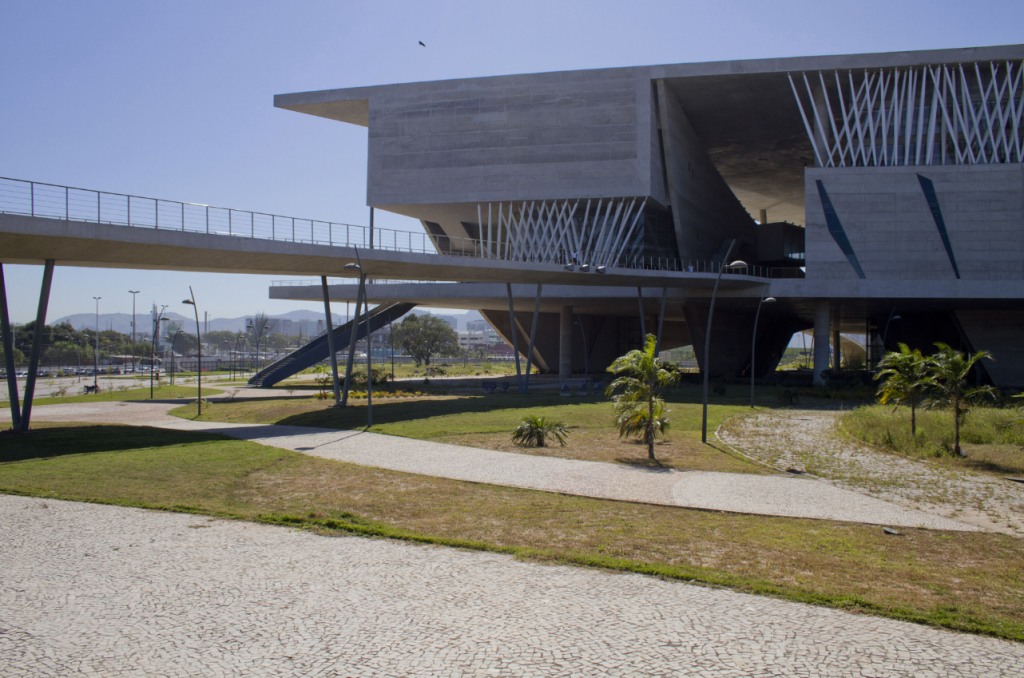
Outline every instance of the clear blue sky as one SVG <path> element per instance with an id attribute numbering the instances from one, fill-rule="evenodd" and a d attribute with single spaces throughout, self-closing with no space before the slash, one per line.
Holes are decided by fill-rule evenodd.
<path id="1" fill-rule="evenodd" d="M 526 72 L 731 59 L 975 46 L 1020 42 L 1024 2 L 813 1 L 535 2 L 252 2 L 68 2 L 0 0 L 0 176 L 365 225 L 366 129 L 273 108 L 273 94 L 317 89 Z M 138 290 L 141 309 L 156 301 L 180 313 L 189 283 L 196 287 L 200 307 L 214 317 L 234 317 L 260 310 L 275 313 L 318 305 L 268 300 L 267 288 L 274 277 L 62 268 L 57 264 L 48 318 L 94 310 L 92 296 L 102 296 L 101 312 L 131 312 L 129 288 Z M 34 319 L 41 267 L 5 266 L 13 321 Z M 420 230 L 418 222 L 378 211 L 378 226 Z"/>

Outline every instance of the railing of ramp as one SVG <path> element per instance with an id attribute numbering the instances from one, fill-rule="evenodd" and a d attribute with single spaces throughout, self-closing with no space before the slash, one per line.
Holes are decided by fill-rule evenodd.
<path id="1" fill-rule="evenodd" d="M 0 177 L 0 213 L 153 229 L 319 245 L 355 247 L 400 252 L 552 264 L 599 272 L 598 268 L 619 268 L 702 273 L 718 273 L 722 263 L 697 260 L 685 261 L 673 258 L 623 253 L 588 252 L 585 257 L 606 263 L 601 267 L 583 260 L 582 252 L 554 247 L 507 246 L 501 243 L 484 244 L 481 240 L 429 233 L 419 233 L 284 216 L 203 204 L 160 199 Z M 804 277 L 793 269 L 780 269 L 757 266 L 727 267 L 726 273 L 766 278 Z"/>

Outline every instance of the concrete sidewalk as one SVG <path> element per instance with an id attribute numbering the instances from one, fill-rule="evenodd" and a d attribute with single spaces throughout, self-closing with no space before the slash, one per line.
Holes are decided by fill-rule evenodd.
<path id="1" fill-rule="evenodd" d="M 172 404 L 127 402 L 42 406 L 33 413 L 37 420 L 91 421 L 221 433 L 231 437 L 359 465 L 465 481 L 607 499 L 732 512 L 974 532 L 980 528 L 943 517 L 903 507 L 813 479 L 783 475 L 762 475 L 635 468 L 622 465 L 502 452 L 365 432 L 289 426 L 237 424 L 190 421 L 166 414 Z"/>

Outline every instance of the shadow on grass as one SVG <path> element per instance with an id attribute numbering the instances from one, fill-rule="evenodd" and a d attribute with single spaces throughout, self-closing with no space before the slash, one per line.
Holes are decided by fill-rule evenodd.
<path id="1" fill-rule="evenodd" d="M 569 404 L 556 393 L 531 395 L 509 394 L 478 395 L 439 400 L 399 400 L 375 402 L 373 406 L 374 424 L 390 424 L 442 416 L 488 412 L 507 409 L 530 408 L 541 408 Z M 276 422 L 283 425 L 347 429 L 365 428 L 367 417 L 365 400 L 354 406 L 343 408 L 329 407 L 291 415 Z"/>
<path id="2" fill-rule="evenodd" d="M 548 393 L 538 392 L 526 395 L 514 393 L 474 394 L 439 400 L 384 400 L 373 404 L 373 418 L 375 424 L 392 424 L 435 417 L 490 412 L 498 410 L 519 409 L 526 411 L 544 408 L 609 404 L 607 399 L 590 399 L 570 400 L 560 396 L 556 390 Z M 354 407 L 340 408 L 327 407 L 288 416 L 276 422 L 283 425 L 346 429 L 365 428 L 367 415 L 365 401 L 359 400 Z M 683 387 L 666 393 L 666 401 L 670 404 L 698 404 L 702 401 L 700 389 L 696 387 Z M 716 404 L 738 404 L 745 401 L 742 397 L 732 398 L 716 398 Z"/>
<path id="3" fill-rule="evenodd" d="M 1019 476 L 1024 475 L 1024 450 L 1019 455 L 1019 459 L 1014 463 L 1002 463 L 994 460 L 973 458 L 969 456 L 965 459 L 959 460 L 958 465 L 968 470 L 999 475 L 1010 476 Z"/>
<path id="4" fill-rule="evenodd" d="M 101 452 L 111 452 L 212 441 L 221 441 L 229 439 L 217 433 L 189 431 L 179 431 L 147 427 L 114 425 L 90 425 L 77 424 L 68 426 L 56 426 L 32 429 L 28 432 L 0 431 L 0 464 L 35 459 Z"/>

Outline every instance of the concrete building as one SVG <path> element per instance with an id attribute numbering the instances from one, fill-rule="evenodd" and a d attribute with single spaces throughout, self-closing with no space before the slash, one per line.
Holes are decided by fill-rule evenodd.
<path id="1" fill-rule="evenodd" d="M 963 49 L 666 65 L 506 76 L 353 88 L 278 95 L 275 106 L 368 128 L 368 205 L 418 219 L 437 252 L 498 261 L 549 262 L 584 271 L 601 266 L 690 273 L 716 269 L 726 256 L 748 263 L 744 271 L 764 284 L 720 296 L 713 324 L 712 376 L 749 375 L 754 314 L 763 288 L 779 302 L 765 308 L 757 332 L 757 373 L 772 371 L 794 332 L 814 328 L 816 381 L 829 366 L 829 347 L 842 333 L 865 335 L 867 343 L 893 349 L 902 341 L 929 351 L 935 341 L 995 354 L 981 374 L 1000 386 L 1024 386 L 1024 303 L 1023 45 Z M 663 328 L 662 348 L 704 343 L 709 296 L 672 288 L 661 314 L 660 288 L 644 289 L 639 304 L 631 288 L 591 286 L 546 289 L 541 300 L 535 363 L 566 378 L 584 367 L 584 340 L 592 368 L 641 343 L 641 329 Z M 422 283 L 375 290 L 373 298 L 479 310 L 497 332 L 508 340 L 511 328 L 504 285 Z M 529 334 L 532 290 L 521 290 L 515 316 L 520 338 Z M 271 290 L 279 298 L 318 298 L 294 287 Z M 351 299 L 355 286 L 341 286 L 331 294 Z"/>

